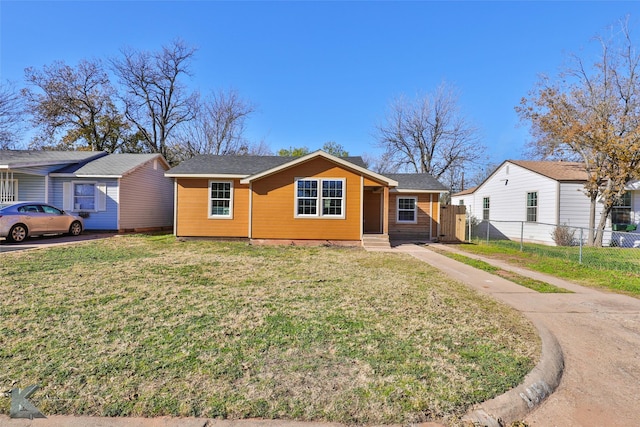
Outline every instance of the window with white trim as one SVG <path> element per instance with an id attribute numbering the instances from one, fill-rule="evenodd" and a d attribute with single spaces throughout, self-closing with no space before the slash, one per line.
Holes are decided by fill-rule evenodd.
<path id="1" fill-rule="evenodd" d="M 233 183 L 230 181 L 209 181 L 209 218 L 232 218 L 233 212 Z"/>
<path id="2" fill-rule="evenodd" d="M 484 197 L 483 200 L 482 219 L 485 220 L 489 220 L 490 218 L 490 198 L 488 197 Z"/>
<path id="3" fill-rule="evenodd" d="M 96 183 L 91 183 L 78 182 L 73 184 L 73 211 L 97 211 L 96 206 Z"/>
<path id="4" fill-rule="evenodd" d="M 345 199 L 344 195 L 345 179 L 320 179 L 300 178 L 295 180 L 295 217 L 344 217 L 344 203 Z"/>
<path id="5" fill-rule="evenodd" d="M 626 192 L 619 198 L 617 198 L 611 211 L 611 224 L 631 224 L 631 208 L 632 204 L 630 192 Z"/>
<path id="6" fill-rule="evenodd" d="M 538 192 L 528 192 L 527 195 L 526 222 L 537 222 L 538 197 Z"/>
<path id="7" fill-rule="evenodd" d="M 417 223 L 417 197 L 397 197 L 397 214 L 396 221 L 399 223 Z"/>
<path id="8" fill-rule="evenodd" d="M 72 181 L 63 182 L 63 210 L 70 212 L 98 212 L 107 210 L 107 183 L 102 182 Z"/>

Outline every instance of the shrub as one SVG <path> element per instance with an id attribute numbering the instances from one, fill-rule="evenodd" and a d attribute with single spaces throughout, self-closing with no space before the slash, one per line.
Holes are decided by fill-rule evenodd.
<path id="1" fill-rule="evenodd" d="M 575 233 L 575 229 L 570 228 L 565 224 L 561 224 L 563 225 L 556 226 L 551 234 L 552 238 L 557 246 L 572 246 L 576 245 Z"/>

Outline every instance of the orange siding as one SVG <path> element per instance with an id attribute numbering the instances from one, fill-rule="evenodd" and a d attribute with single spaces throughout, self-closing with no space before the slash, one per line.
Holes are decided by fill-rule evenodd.
<path id="1" fill-rule="evenodd" d="M 418 193 L 390 193 L 389 198 L 389 235 L 394 238 L 416 238 L 429 239 L 437 237 L 438 230 L 437 227 L 439 207 L 438 194 Z M 416 224 L 397 223 L 397 197 L 417 197 L 418 216 Z"/>
<path id="2" fill-rule="evenodd" d="M 209 188 L 209 179 L 200 179 L 182 178 L 177 180 L 177 209 L 176 236 L 246 237 L 248 237 L 248 219 L 249 185 L 240 185 L 239 180 L 233 180 L 233 219 L 214 219 L 208 218 Z M 228 181 L 221 178 L 220 181 Z"/>
<path id="3" fill-rule="evenodd" d="M 324 240 L 360 240 L 361 220 L 360 212 L 361 206 L 361 176 L 322 158 L 317 158 L 253 182 L 253 193 L 252 238 L 259 239 L 301 239 Z M 344 218 L 295 218 L 295 178 L 313 178 L 311 177 L 345 179 L 345 213 Z"/>

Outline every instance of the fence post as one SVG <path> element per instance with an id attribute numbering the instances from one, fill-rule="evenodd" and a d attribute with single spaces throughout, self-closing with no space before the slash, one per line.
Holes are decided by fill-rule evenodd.
<path id="1" fill-rule="evenodd" d="M 489 234 L 490 228 L 490 221 L 488 220 L 486 220 L 487 224 L 486 242 L 488 245 L 489 243 L 489 236 L 490 232 Z"/>
<path id="2" fill-rule="evenodd" d="M 523 249 L 523 243 L 524 225 L 524 221 L 522 221 L 521 224 L 520 242 L 520 250 L 522 253 Z"/>
<path id="3" fill-rule="evenodd" d="M 579 264 L 582 264 L 582 259 L 583 241 L 583 228 L 580 228 L 580 233 L 579 256 Z"/>

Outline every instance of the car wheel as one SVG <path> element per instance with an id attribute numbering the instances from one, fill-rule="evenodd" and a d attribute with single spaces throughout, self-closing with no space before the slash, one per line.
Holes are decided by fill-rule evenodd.
<path id="1" fill-rule="evenodd" d="M 11 242 L 19 243 L 25 240 L 28 234 L 27 227 L 21 224 L 16 224 L 11 228 L 7 237 Z"/>
<path id="2" fill-rule="evenodd" d="M 71 225 L 69 229 L 69 234 L 75 236 L 77 236 L 81 234 L 82 230 L 82 226 L 80 222 L 78 221 L 74 221 Z"/>

